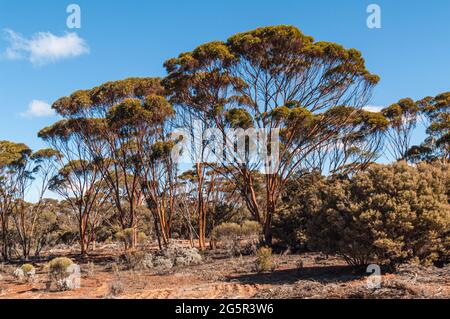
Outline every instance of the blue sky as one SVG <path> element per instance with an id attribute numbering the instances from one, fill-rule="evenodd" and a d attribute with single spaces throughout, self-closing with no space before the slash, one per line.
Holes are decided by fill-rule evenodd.
<path id="1" fill-rule="evenodd" d="M 315 0 L 270 0 L 187 1 L 133 0 L 124 1 L 88 0 L 59 1 L 51 0 L 30 1 L 18 0 L 0 0 L 0 110 L 0 138 L 25 143 L 36 149 L 45 146 L 36 136 L 38 130 L 55 121 L 52 116 L 37 117 L 23 116 L 32 101 L 42 101 L 34 104 L 38 111 L 43 102 L 49 103 L 78 89 L 89 88 L 107 81 L 133 76 L 164 76 L 162 64 L 165 60 L 207 41 L 224 39 L 235 33 L 267 25 L 288 24 L 297 26 L 305 33 L 319 40 L 332 41 L 361 50 L 371 71 L 381 76 L 381 83 L 377 86 L 371 105 L 387 105 L 405 97 L 420 98 L 450 90 L 450 23 L 450 0 L 415 1 L 411 0 L 380 1 L 350 0 L 335 1 Z M 45 63 L 32 63 L 26 55 L 12 60 L 7 58 L 6 50 L 11 47 L 11 34 L 16 35 L 22 42 L 34 39 L 39 32 L 48 32 L 57 37 L 66 37 L 68 32 L 76 32 L 76 40 L 83 41 L 84 49 L 74 56 Z M 81 8 L 82 27 L 78 30 L 69 30 L 66 25 L 66 7 L 71 3 L 77 3 Z M 382 12 L 382 29 L 368 29 L 366 25 L 367 14 L 366 9 L 371 2 L 380 5 Z M 418 133 L 417 139 L 422 139 L 422 134 Z"/>

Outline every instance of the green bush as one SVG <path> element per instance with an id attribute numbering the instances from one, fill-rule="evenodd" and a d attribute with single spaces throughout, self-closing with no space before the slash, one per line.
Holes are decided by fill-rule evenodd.
<path id="1" fill-rule="evenodd" d="M 73 261 L 69 258 L 63 257 L 59 257 L 50 261 L 48 265 L 50 272 L 57 273 L 66 272 L 67 268 L 71 266 L 73 263 Z"/>
<path id="2" fill-rule="evenodd" d="M 126 263 L 128 269 L 132 270 L 136 270 L 143 269 L 144 267 L 145 252 L 139 251 L 132 251 L 130 252 L 126 252 L 124 256 Z"/>
<path id="3" fill-rule="evenodd" d="M 58 291 L 70 290 L 79 288 L 80 284 L 80 267 L 74 263 L 71 259 L 64 257 L 59 257 L 51 260 L 47 266 L 49 273 L 49 279 L 47 283 L 47 288 L 49 291 L 53 285 Z"/>
<path id="4" fill-rule="evenodd" d="M 258 272 L 261 272 L 274 271 L 276 267 L 276 265 L 273 259 L 272 249 L 267 247 L 262 247 L 258 249 L 256 256 L 257 256 L 256 263 L 256 267 Z"/>
<path id="5" fill-rule="evenodd" d="M 223 223 L 215 228 L 213 232 L 213 237 L 219 240 L 227 239 L 231 239 L 238 238 L 241 234 L 241 228 L 238 224 L 234 223 Z"/>
<path id="6" fill-rule="evenodd" d="M 123 242 L 126 248 L 128 248 L 132 246 L 133 239 L 134 233 L 134 229 L 132 228 L 127 228 L 116 233 L 116 238 Z"/>
<path id="7" fill-rule="evenodd" d="M 240 255 L 242 253 L 249 255 L 254 253 L 258 247 L 259 237 L 262 231 L 261 225 L 257 222 L 247 220 L 242 223 L 242 226 L 235 223 L 224 223 L 216 227 L 213 232 L 213 239 L 223 242 L 227 251 L 234 256 Z M 244 249 L 241 249 L 241 242 L 245 243 Z"/>
<path id="8" fill-rule="evenodd" d="M 296 218 L 306 223 L 298 230 L 305 235 L 310 249 L 330 254 L 339 254 L 350 264 L 357 265 L 365 265 L 373 262 L 389 265 L 394 267 L 401 263 L 419 263 L 427 265 L 447 262 L 450 250 L 450 211 L 448 182 L 450 178 L 449 166 L 422 163 L 413 168 L 403 161 L 390 165 L 372 165 L 369 169 L 350 178 L 321 179 L 312 186 L 293 195 Z"/>
<path id="9" fill-rule="evenodd" d="M 253 221 L 252 221 L 247 220 L 243 222 L 241 226 L 241 232 L 242 236 L 253 237 L 257 237 L 261 234 L 262 230 L 260 223 Z"/>
<path id="10" fill-rule="evenodd" d="M 311 215 L 318 212 L 324 205 L 322 200 L 319 196 L 319 190 L 324 188 L 327 182 L 326 178 L 317 172 L 304 175 L 300 178 L 291 179 L 287 184 L 285 195 L 282 199 L 282 203 L 281 208 L 277 214 L 275 214 L 273 224 L 273 233 L 279 244 L 285 248 L 290 248 L 295 251 L 306 251 L 308 247 L 308 240 L 306 230 L 309 219 Z"/>
<path id="11" fill-rule="evenodd" d="M 29 273 L 32 273 L 35 269 L 33 265 L 29 264 L 23 264 L 21 268 L 23 272 L 25 275 Z"/>

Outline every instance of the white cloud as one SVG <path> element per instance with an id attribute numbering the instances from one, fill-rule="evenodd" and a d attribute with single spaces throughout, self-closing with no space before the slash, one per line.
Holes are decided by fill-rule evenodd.
<path id="1" fill-rule="evenodd" d="M 38 100 L 34 100 L 29 104 L 27 112 L 21 113 L 21 116 L 31 118 L 35 118 L 50 117 L 55 115 L 56 114 L 49 104 L 43 101 Z"/>
<path id="2" fill-rule="evenodd" d="M 368 105 L 364 107 L 363 106 L 363 110 L 370 112 L 379 112 L 386 107 L 380 106 Z"/>
<path id="3" fill-rule="evenodd" d="M 73 58 L 85 54 L 89 54 L 89 48 L 85 40 L 80 37 L 75 33 L 67 33 L 62 36 L 57 36 L 49 32 L 39 32 L 28 39 L 10 29 L 4 30 L 9 46 L 3 54 L 4 58 L 11 60 L 16 60 L 25 59 L 36 65 L 43 65 L 63 59 Z"/>

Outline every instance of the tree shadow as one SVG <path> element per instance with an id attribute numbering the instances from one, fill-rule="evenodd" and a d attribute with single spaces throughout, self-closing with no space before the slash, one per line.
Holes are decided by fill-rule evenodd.
<path id="1" fill-rule="evenodd" d="M 293 284 L 300 280 L 305 280 L 316 281 L 322 283 L 335 283 L 346 282 L 365 277 L 366 275 L 359 267 L 345 266 L 321 266 L 317 267 L 307 267 L 299 269 L 293 269 L 279 270 L 269 273 L 255 273 L 229 277 L 227 281 L 236 281 L 247 284 L 269 284 L 276 285 Z"/>

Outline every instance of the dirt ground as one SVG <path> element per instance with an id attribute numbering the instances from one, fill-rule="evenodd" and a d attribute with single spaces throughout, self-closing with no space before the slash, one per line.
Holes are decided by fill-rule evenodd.
<path id="1" fill-rule="evenodd" d="M 82 272 L 80 289 L 63 292 L 51 292 L 46 289 L 47 274 L 44 267 L 50 257 L 69 253 L 52 251 L 52 256 L 34 264 L 37 270 L 35 283 L 19 283 L 12 274 L 17 265 L 0 265 L 0 299 L 82 299 L 113 298 L 136 299 L 234 299 L 249 298 L 268 299 L 291 298 L 331 298 L 335 299 L 350 298 L 450 298 L 450 266 L 443 268 L 427 268 L 409 265 L 401 267 L 397 274 L 383 274 L 381 280 L 381 287 L 377 289 L 368 289 L 367 284 L 368 274 L 346 265 L 341 259 L 334 257 L 326 257 L 319 254 L 287 255 L 275 255 L 277 270 L 269 273 L 255 273 L 255 257 L 249 256 L 231 258 L 220 252 L 207 252 L 201 265 L 173 269 L 165 273 L 158 273 L 154 271 L 131 271 L 124 268 L 117 272 L 111 271 L 111 264 L 119 261 L 112 249 L 105 248 L 99 250 L 87 260 L 77 260 Z M 119 287 L 118 292 L 113 293 L 114 287 Z"/>

